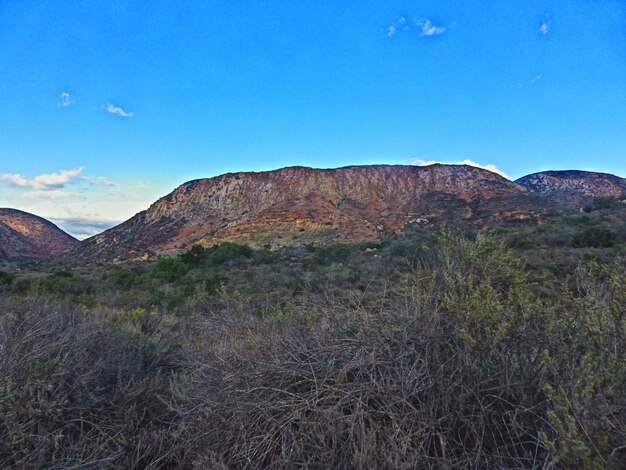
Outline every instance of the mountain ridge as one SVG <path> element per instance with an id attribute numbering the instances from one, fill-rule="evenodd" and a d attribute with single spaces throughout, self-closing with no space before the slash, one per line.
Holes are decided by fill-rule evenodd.
<path id="1" fill-rule="evenodd" d="M 59 228 L 51 222 L 39 216 L 16 209 L 6 208 L 0 208 L 0 260 L 11 262 L 40 261 L 63 254 L 67 253 L 79 246 L 80 242 L 76 239 Z"/>
<path id="2" fill-rule="evenodd" d="M 554 202 L 573 208 L 581 208 L 593 198 L 602 197 L 619 197 L 626 194 L 626 179 L 607 173 L 593 172 L 578 170 L 551 170 L 529 174 L 514 181 L 530 191 L 550 199 Z"/>
<path id="3" fill-rule="evenodd" d="M 409 224 L 434 222 L 447 218 L 470 219 L 488 207 L 493 218 L 523 216 L 543 209 L 534 196 L 517 184 L 489 171 L 466 165 L 437 165 L 425 166 L 403 165 L 356 165 L 333 169 L 316 169 L 305 167 L 288 167 L 272 171 L 228 173 L 211 178 L 190 180 L 122 224 L 84 241 L 84 253 L 117 257 L 120 253 L 119 246 L 127 246 L 130 256 L 141 256 L 149 252 L 164 253 L 180 251 L 194 244 L 209 245 L 225 241 L 245 242 L 254 246 L 290 246 L 311 243 L 324 243 L 370 241 L 403 234 Z M 517 198 L 523 207 L 520 215 L 513 204 L 501 204 L 506 198 Z"/>
<path id="4" fill-rule="evenodd" d="M 579 209 L 595 197 L 617 197 L 626 193 L 626 179 L 614 175 L 576 170 L 552 170 L 534 173 L 512 181 L 488 170 L 466 165 L 433 164 L 426 166 L 404 165 L 357 165 L 320 169 L 298 166 L 255 172 L 235 172 L 187 181 L 126 221 L 106 231 L 80 242 L 43 218 L 14 209 L 0 209 L 0 260 L 35 261 L 68 255 L 83 260 L 128 260 L 181 252 L 195 244 L 206 246 L 227 242 L 245 243 L 255 247 L 276 248 L 291 246 L 375 241 L 447 225 L 458 227 L 481 227 L 504 221 L 540 222 L 545 215 Z"/>

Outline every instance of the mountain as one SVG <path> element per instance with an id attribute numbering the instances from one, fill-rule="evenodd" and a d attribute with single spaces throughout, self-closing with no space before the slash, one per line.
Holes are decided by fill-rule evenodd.
<path id="1" fill-rule="evenodd" d="M 626 193 L 626 179 L 611 174 L 572 170 L 565 171 L 547 171 L 535 173 L 520 178 L 515 182 L 531 192 L 550 199 L 554 202 L 573 208 L 578 208 L 582 207 L 591 200 L 598 197 L 620 197 Z"/>
<path id="2" fill-rule="evenodd" d="M 78 246 L 80 242 L 66 233 L 50 222 L 38 216 L 14 209 L 0 208 L 0 261 L 37 261 L 68 252 Z"/>
<path id="3" fill-rule="evenodd" d="M 526 219 L 546 211 L 546 206 L 541 200 L 518 185 L 492 172 L 466 165 L 434 165 L 430 166 L 374 165 L 322 170 L 303 167 L 291 167 L 273 171 L 232 173 L 212 178 L 187 182 L 122 224 L 84 241 L 80 252 L 83 257 L 110 259 L 136 259 L 149 254 L 175 253 L 196 244 L 208 246 L 227 241 L 274 248 L 312 243 L 362 242 L 380 239 L 409 232 L 417 227 L 449 222 L 479 225 L 495 220 Z"/>

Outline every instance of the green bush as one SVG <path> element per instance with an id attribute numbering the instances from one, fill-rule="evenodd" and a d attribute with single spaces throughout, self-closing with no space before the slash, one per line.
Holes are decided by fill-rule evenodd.
<path id="1" fill-rule="evenodd" d="M 190 268 L 196 268 L 200 266 L 204 262 L 206 255 L 207 249 L 199 245 L 193 245 L 189 250 L 184 253 L 180 255 L 180 259 Z"/>
<path id="2" fill-rule="evenodd" d="M 14 274 L 9 273 L 2 271 L 0 271 L 0 286 L 9 286 L 12 284 L 16 277 Z"/>
<path id="3" fill-rule="evenodd" d="M 589 247 L 594 247 L 598 248 L 605 247 L 610 247 L 618 243 L 618 237 L 616 233 L 609 229 L 594 227 L 574 236 L 572 242 L 572 246 L 576 248 Z"/>
<path id="4" fill-rule="evenodd" d="M 619 207 L 620 203 L 619 199 L 614 197 L 598 197 L 600 198 L 595 198 L 582 209 L 587 213 L 599 210 L 608 209 L 613 209 Z"/>
<path id="5" fill-rule="evenodd" d="M 166 257 L 158 259 L 150 275 L 155 279 L 166 282 L 173 282 L 178 280 L 186 274 L 188 268 L 180 258 L 176 257 Z"/>
<path id="6" fill-rule="evenodd" d="M 202 247 L 199 245 L 195 245 L 185 253 L 180 255 L 180 259 L 190 268 L 194 268 L 203 266 L 208 267 L 221 265 L 236 259 L 250 258 L 254 253 L 250 246 L 232 243 L 225 243 L 207 248 Z"/>
<path id="7" fill-rule="evenodd" d="M 141 284 L 142 280 L 141 273 L 134 269 L 112 268 L 104 274 L 103 279 L 116 287 L 123 289 L 128 290 Z"/>

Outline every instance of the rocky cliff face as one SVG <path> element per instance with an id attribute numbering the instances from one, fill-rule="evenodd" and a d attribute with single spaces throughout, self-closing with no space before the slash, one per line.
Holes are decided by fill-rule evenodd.
<path id="1" fill-rule="evenodd" d="M 556 202 L 572 208 L 580 208 L 594 198 L 601 197 L 619 197 L 626 193 L 626 179 L 610 174 L 571 170 L 566 171 L 548 171 L 530 174 L 515 181 L 531 192 L 548 198 Z"/>
<path id="2" fill-rule="evenodd" d="M 28 213 L 13 209 L 0 208 L 0 261 L 29 261 L 42 260 L 68 252 L 79 245 L 79 241 L 69 235 L 50 222 L 40 217 Z"/>
<path id="3" fill-rule="evenodd" d="M 535 198 L 520 186 L 488 171 L 468 166 L 436 165 L 425 167 L 375 165 L 323 170 L 299 167 L 256 173 L 232 173 L 213 178 L 190 181 L 122 224 L 83 242 L 82 255 L 95 258 L 139 258 L 149 253 L 171 253 L 186 249 L 196 243 L 207 246 L 227 241 L 232 241 L 273 248 L 311 243 L 325 243 L 370 241 L 401 234 L 415 225 L 463 220 L 479 224 L 488 219 L 524 218 L 542 209 Z"/>

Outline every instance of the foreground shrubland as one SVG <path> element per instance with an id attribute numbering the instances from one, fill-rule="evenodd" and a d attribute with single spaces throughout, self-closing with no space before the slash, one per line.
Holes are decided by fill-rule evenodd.
<path id="1" fill-rule="evenodd" d="M 124 308 L 114 302 L 83 302 L 81 295 L 99 289 L 87 283 L 67 298 L 5 292 L 0 315 L 0 466 L 21 468 L 617 468 L 626 458 L 626 273 L 619 259 L 613 264 L 583 263 L 548 296 L 517 256 L 493 238 L 479 236 L 474 241 L 444 233 L 426 245 L 395 247 L 362 272 L 350 271 L 345 247 L 316 253 L 304 263 L 304 277 L 276 276 L 281 268 L 264 269 L 267 260 L 258 260 L 259 270 L 269 276 L 267 302 L 251 301 L 245 290 L 234 292 L 224 288 L 212 266 L 259 255 L 236 247 L 204 253 L 199 249 L 180 260 L 163 262 L 152 271 L 129 276 L 117 271 L 115 281 L 134 289 L 133 283 L 150 283 L 170 299 L 187 296 L 192 299 L 183 309 L 162 303 Z M 341 283 L 343 295 L 333 292 L 331 282 Z M 184 294 L 186 278 L 195 286 Z"/>

